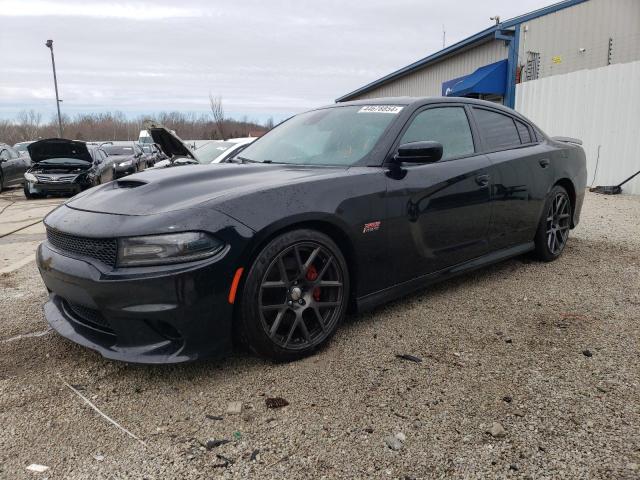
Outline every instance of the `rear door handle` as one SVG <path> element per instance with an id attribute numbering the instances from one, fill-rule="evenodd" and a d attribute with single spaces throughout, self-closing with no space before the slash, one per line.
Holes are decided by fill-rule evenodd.
<path id="1" fill-rule="evenodd" d="M 550 163 L 550 160 L 548 159 L 543 159 L 539 160 L 539 163 L 542 168 L 546 168 Z"/>
<path id="2" fill-rule="evenodd" d="M 487 174 L 482 174 L 484 175 L 480 175 L 476 176 L 475 180 L 478 185 L 483 187 L 489 184 L 489 175 Z"/>

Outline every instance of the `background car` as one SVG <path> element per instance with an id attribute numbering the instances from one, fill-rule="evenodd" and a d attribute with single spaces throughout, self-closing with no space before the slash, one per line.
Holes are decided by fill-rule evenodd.
<path id="1" fill-rule="evenodd" d="M 517 112 L 488 102 L 463 98 L 415 98 L 404 97 L 347 102 L 301 113 L 276 127 L 247 147 L 235 161 L 212 167 L 201 165 L 169 170 L 153 170 L 134 175 L 125 185 L 105 185 L 79 195 L 46 216 L 47 241 L 40 245 L 37 258 L 43 280 L 52 293 L 44 309 L 50 325 L 62 335 L 113 359 L 151 363 L 180 362 L 229 352 L 233 338 L 259 355 L 278 360 L 292 360 L 313 353 L 332 337 L 348 310 L 365 310 L 438 281 L 529 252 L 545 262 L 561 256 L 571 229 L 579 223 L 587 176 L 584 150 L 575 143 L 550 138 Z M 151 133 L 163 149 L 185 150 L 179 139 L 160 129 Z"/>
<path id="2" fill-rule="evenodd" d="M 135 173 L 140 172 L 147 168 L 147 159 L 143 151 L 137 143 L 131 142 L 124 143 L 118 142 L 119 143 L 111 142 L 113 143 L 103 145 L 102 148 L 107 154 L 110 162 L 113 166 L 113 178 L 116 179 Z"/>
<path id="3" fill-rule="evenodd" d="M 113 180 L 113 159 L 119 157 L 109 157 L 102 147 L 89 144 L 85 142 L 56 138 L 37 141 L 28 146 L 29 153 L 31 157 L 32 165 L 24 174 L 24 194 L 27 199 L 43 197 L 49 194 L 74 194 L 96 185 Z"/>
<path id="4" fill-rule="evenodd" d="M 157 144 L 153 143 L 147 143 L 143 144 L 139 144 L 139 145 L 143 152 L 146 160 L 147 168 L 153 167 L 156 163 L 167 158 L 167 156 L 163 153 L 161 149 Z"/>
<path id="5" fill-rule="evenodd" d="M 17 150 L 6 144 L 0 142 L 0 191 L 7 187 L 18 186 L 22 185 L 25 171 L 30 167 L 30 160 L 28 156 L 21 156 Z"/>
<path id="6" fill-rule="evenodd" d="M 18 153 L 22 156 L 28 156 L 28 152 L 27 147 L 32 143 L 34 143 L 34 141 L 25 141 L 23 142 L 19 142 L 13 145 L 13 148 L 18 151 Z"/>
<path id="7" fill-rule="evenodd" d="M 213 140 L 199 147 L 196 151 L 199 159 L 201 163 L 206 164 L 224 163 L 225 161 L 239 153 L 250 144 L 256 140 L 256 137 L 245 137 L 219 141 Z"/>

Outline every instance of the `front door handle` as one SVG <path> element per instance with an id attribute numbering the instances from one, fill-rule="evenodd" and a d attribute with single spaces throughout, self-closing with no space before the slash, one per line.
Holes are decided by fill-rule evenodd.
<path id="1" fill-rule="evenodd" d="M 487 174 L 482 174 L 484 175 L 480 175 L 476 176 L 475 180 L 478 185 L 483 187 L 488 185 L 489 181 L 489 175 Z"/>
<path id="2" fill-rule="evenodd" d="M 543 159 L 539 160 L 539 163 L 542 168 L 545 168 L 550 165 L 550 160 L 548 159 Z"/>

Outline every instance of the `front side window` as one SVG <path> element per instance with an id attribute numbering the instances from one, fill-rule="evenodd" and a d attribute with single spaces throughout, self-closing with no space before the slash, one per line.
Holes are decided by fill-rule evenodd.
<path id="1" fill-rule="evenodd" d="M 474 153 L 473 137 L 465 111 L 463 107 L 438 107 L 425 110 L 417 115 L 403 135 L 400 144 L 422 141 L 435 141 L 441 143 L 443 147 L 443 159 L 449 159 Z"/>
<path id="2" fill-rule="evenodd" d="M 499 150 L 519 146 L 521 142 L 516 126 L 512 117 L 493 111 L 474 107 L 473 110 L 485 145 L 488 150 Z"/>
<path id="3" fill-rule="evenodd" d="M 382 106 L 357 106 L 335 107 L 312 111 L 300 114 L 281 124 L 247 147 L 238 158 L 249 161 L 309 165 L 352 166 L 369 154 L 386 129 L 397 116 L 403 107 L 399 106 L 384 105 Z"/>

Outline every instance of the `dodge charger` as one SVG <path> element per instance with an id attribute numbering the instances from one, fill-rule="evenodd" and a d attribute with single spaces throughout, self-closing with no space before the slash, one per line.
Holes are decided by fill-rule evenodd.
<path id="1" fill-rule="evenodd" d="M 113 359 L 146 363 L 178 362 L 227 353 L 235 342 L 261 356 L 286 362 L 310 354 L 328 342 L 348 312 L 365 310 L 438 281 L 519 255 L 531 254 L 543 261 L 553 261 L 563 253 L 571 229 L 578 223 L 586 184 L 585 154 L 578 139 L 552 138 L 518 112 L 492 103 L 464 98 L 388 98 L 339 103 L 293 116 L 247 147 L 229 163 L 147 171 L 86 190 L 51 212 L 45 219 L 47 238 L 39 247 L 36 261 L 50 296 L 44 308 L 47 321 L 61 335 Z M 181 150 L 179 138 L 163 142 Z"/>

